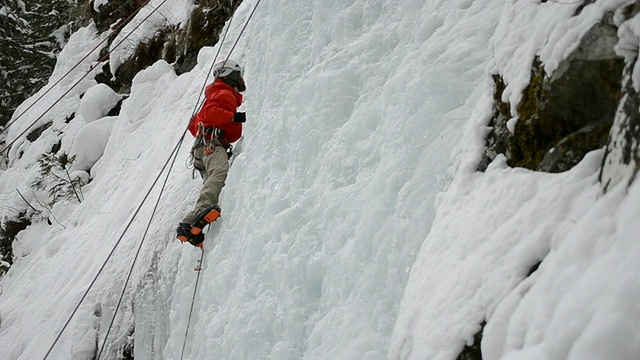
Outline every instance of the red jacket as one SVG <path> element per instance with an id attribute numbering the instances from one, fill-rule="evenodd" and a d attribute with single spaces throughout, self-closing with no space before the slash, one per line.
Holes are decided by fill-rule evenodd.
<path id="1" fill-rule="evenodd" d="M 191 121 L 189 125 L 189 130 L 195 138 L 198 130 L 198 125 L 201 121 L 205 128 L 212 127 L 218 128 L 224 132 L 224 138 L 230 143 L 237 141 L 242 135 L 242 124 L 233 122 L 234 115 L 237 109 L 241 104 L 243 99 L 242 95 L 229 85 L 219 79 L 207 86 L 205 93 L 206 99 L 201 109 Z"/>

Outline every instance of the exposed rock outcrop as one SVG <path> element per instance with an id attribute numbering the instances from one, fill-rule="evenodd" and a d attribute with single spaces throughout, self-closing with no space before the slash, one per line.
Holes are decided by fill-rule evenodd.
<path id="1" fill-rule="evenodd" d="M 174 65 L 177 74 L 188 72 L 196 65 L 198 51 L 205 46 L 213 46 L 218 42 L 222 30 L 225 24 L 242 1 L 200 0 L 195 2 L 196 7 L 192 11 L 187 23 L 179 26 L 169 24 L 158 30 L 153 38 L 137 44 L 134 54 L 121 64 L 113 75 L 108 65 L 103 66 L 102 73 L 95 77 L 97 81 L 108 85 L 121 94 L 129 92 L 133 77 L 141 70 L 162 59 Z M 124 1 L 112 1 L 94 11 L 92 6 L 88 7 L 88 17 L 94 20 L 99 30 L 106 31 L 110 28 L 118 29 L 119 22 L 128 18 L 142 6 L 141 0 L 126 0 Z M 108 47 L 102 50 L 103 56 L 107 55 Z M 107 46 L 115 39 L 115 32 Z"/>
<path id="2" fill-rule="evenodd" d="M 505 154 L 510 166 L 549 172 L 561 172 L 570 169 L 582 159 L 586 153 L 605 146 L 621 94 L 621 82 L 624 60 L 612 50 L 617 42 L 616 28 L 610 15 L 586 34 L 578 48 L 567 58 L 561 62 L 557 70 L 549 77 L 545 73 L 544 64 L 538 59 L 533 63 L 530 83 L 524 90 L 516 111 L 518 118 L 514 128 L 509 130 L 507 124 L 513 118 L 510 104 L 500 101 L 506 85 L 499 75 L 494 75 L 495 89 L 495 114 L 490 123 L 492 129 L 486 140 L 487 148 L 484 159 L 478 169 L 484 170 L 497 154 Z"/>
<path id="3" fill-rule="evenodd" d="M 614 123 L 606 149 L 603 167 L 601 170 L 600 179 L 604 192 L 624 179 L 628 179 L 628 185 L 635 180 L 637 174 L 640 169 L 640 148 L 639 144 L 640 134 L 640 97 L 631 84 L 630 75 L 630 69 L 629 68 L 625 77 L 624 97 Z"/>

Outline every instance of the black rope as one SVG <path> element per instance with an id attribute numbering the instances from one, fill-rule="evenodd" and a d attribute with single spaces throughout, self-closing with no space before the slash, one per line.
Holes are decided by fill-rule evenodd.
<path id="1" fill-rule="evenodd" d="M 195 301 L 196 296 L 202 267 L 204 256 L 204 249 L 201 249 L 201 254 L 196 271 L 198 272 L 195 285 L 190 307 L 190 310 L 188 318 L 187 325 L 180 358 L 182 360 L 184 356 L 184 353 L 186 345 L 191 320 Z"/>
<path id="2" fill-rule="evenodd" d="M 178 153 L 177 151 L 171 154 L 172 160 L 166 176 L 163 183 L 148 223 L 146 227 L 140 243 L 138 247 L 129 271 L 119 299 L 112 318 L 96 359 L 99 360 L 102 353 L 115 320 L 115 318 L 120 307 L 125 294 L 127 286 L 130 280 L 136 263 L 147 235 L 156 212 L 161 198 L 166 186 L 170 174 L 177 158 Z M 186 132 L 180 139 L 178 143 L 178 148 L 182 145 Z"/>
<path id="3" fill-rule="evenodd" d="M 550 2 L 555 3 L 561 5 L 574 5 L 585 2 L 583 0 L 567 1 L 553 0 L 547 0 Z M 547 1 L 542 1 L 543 3 Z"/>
<path id="4" fill-rule="evenodd" d="M 135 255 L 122 291 L 114 312 L 104 339 L 100 348 L 98 355 L 96 359 L 99 360 L 106 344 L 109 335 L 115 321 L 115 318 L 125 295 L 127 286 L 130 280 L 136 263 L 138 259 L 147 234 L 159 204 L 162 195 L 166 186 L 170 174 L 177 158 L 177 152 L 173 152 L 170 157 L 174 157 L 172 161 L 155 204 L 153 211 Z M 221 46 L 220 46 L 203 84 L 191 117 L 192 119 L 199 107 L 199 104 L 202 92 L 206 86 L 207 82 L 220 51 Z M 228 24 L 220 43 L 222 45 L 226 38 L 233 17 L 233 13 Z M 179 141 L 178 148 L 181 146 L 188 130 L 188 124 Z"/>
<path id="5" fill-rule="evenodd" d="M 54 83 L 41 95 L 23 111 L 16 117 L 4 126 L 0 131 L 0 135 L 26 113 L 57 85 L 64 79 L 74 70 L 96 50 L 99 48 L 115 34 L 128 24 L 133 17 L 139 12 L 142 7 L 146 6 L 150 0 L 147 0 L 142 4 L 133 12 L 112 29 L 111 33 L 107 36 L 91 50 L 80 60 Z M 111 51 L 111 50 L 98 59 L 98 63 L 104 61 Z M 124 5 L 123 2 L 118 9 Z M 92 68 L 88 71 L 94 70 Z"/>
<path id="6" fill-rule="evenodd" d="M 159 173 L 154 180 L 151 186 L 147 192 L 123 231 L 108 255 L 81 298 L 61 330 L 60 331 L 44 357 L 43 360 L 47 359 L 55 345 L 59 340 L 63 332 L 65 331 L 71 320 L 78 310 L 80 306 L 104 269 L 107 263 L 113 255 L 116 249 L 136 217 L 160 178 L 161 175 L 167 167 L 171 158 L 178 150 L 186 133 L 186 130 L 185 132 L 172 151 L 170 157 L 165 162 Z"/>
<path id="7" fill-rule="evenodd" d="M 4 153 L 8 149 L 15 143 L 34 126 L 40 120 L 56 105 L 68 94 L 100 64 L 98 63 L 91 66 L 88 71 L 67 90 L 35 120 L 22 132 L 12 141 L 1 150 L 0 154 Z M 139 27 L 148 20 L 150 16 L 156 12 L 167 0 L 164 0 L 155 8 L 138 24 L 119 42 L 112 48 L 114 49 L 116 48 L 121 44 Z"/>
<path id="8" fill-rule="evenodd" d="M 254 14 L 257 9 L 258 5 L 260 4 L 261 0 L 258 0 L 252 11 L 246 21 L 244 25 L 230 51 L 225 61 L 227 61 L 230 57 L 247 27 Z"/>

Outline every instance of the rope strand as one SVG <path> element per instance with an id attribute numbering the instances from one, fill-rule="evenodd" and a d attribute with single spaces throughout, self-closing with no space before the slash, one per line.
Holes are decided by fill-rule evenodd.
<path id="1" fill-rule="evenodd" d="M 35 120 L 22 132 L 12 141 L 1 150 L 0 154 L 4 153 L 8 149 L 14 144 L 35 125 L 56 105 L 93 71 L 99 64 L 98 63 L 91 66 L 88 71 L 67 90 Z M 119 42 L 111 49 L 115 50 L 119 46 L 144 23 L 163 5 L 168 1 L 164 0 L 155 8 L 138 24 Z M 107 56 L 112 50 L 109 52 L 103 56 Z"/>
<path id="2" fill-rule="evenodd" d="M 142 8 L 148 4 L 150 0 L 147 0 L 126 18 L 118 23 L 112 30 L 113 31 L 101 41 L 71 68 L 64 74 L 53 84 L 47 88 L 47 90 L 41 95 L 22 112 L 15 118 L 5 125 L 0 131 L 0 135 L 6 130 L 27 112 L 45 96 L 74 70 L 96 50 L 100 47 L 115 34 L 119 32 Z M 98 59 L 98 62 L 105 60 L 107 56 L 112 50 Z M 120 7 L 124 5 L 123 3 Z"/>
<path id="3" fill-rule="evenodd" d="M 96 360 L 99 360 L 102 353 L 115 320 L 116 315 L 120 307 L 125 294 L 127 286 L 130 280 L 136 263 L 139 257 L 143 245 L 158 207 L 161 197 L 164 192 L 170 174 L 177 158 L 178 153 L 177 151 L 171 154 L 172 159 L 171 163 L 154 206 L 153 210 L 135 255 L 129 271 L 119 299 L 115 309 L 107 331 Z M 178 148 L 180 147 L 184 139 L 183 135 L 179 141 Z"/>
<path id="4" fill-rule="evenodd" d="M 133 270 L 138 258 L 143 244 L 158 206 L 160 200 L 163 193 L 172 169 L 177 158 L 177 152 L 172 154 L 173 158 L 172 163 L 166 176 L 161 190 L 155 204 L 154 209 L 150 218 L 135 256 L 129 271 L 119 299 L 109 326 L 102 344 L 96 359 L 99 360 L 102 353 L 115 320 L 115 318 L 120 307 L 125 294 L 127 286 L 131 277 Z M 200 94 L 193 111 L 191 118 L 194 116 L 198 108 L 198 104 L 203 90 L 211 73 L 212 69 L 210 69 L 204 82 Z M 226 37 L 233 15 L 232 15 L 227 28 L 221 41 L 221 45 L 223 43 Z M 186 128 L 180 140 L 180 145 L 181 145 L 185 137 L 188 127 Z M 214 62 L 215 64 L 215 57 Z"/>
<path id="5" fill-rule="evenodd" d="M 201 249 L 201 254 L 200 259 L 198 263 L 198 268 L 195 270 L 198 272 L 191 302 L 189 315 L 188 318 L 187 325 L 180 358 L 181 360 L 184 358 L 184 354 L 189 331 L 190 324 L 192 316 L 194 305 L 198 287 L 204 256 L 204 249 Z"/>
<path id="6" fill-rule="evenodd" d="M 161 175 L 168 165 L 171 158 L 178 150 L 186 133 L 185 132 L 172 151 L 170 156 L 165 163 L 149 189 L 146 193 L 142 201 L 137 208 L 113 247 L 89 285 L 85 292 L 72 312 L 72 313 L 56 337 L 53 343 L 48 350 L 43 360 L 47 359 L 56 344 L 59 340 L 62 334 L 66 329 L 73 317 L 77 312 L 80 306 L 85 299 L 88 293 L 96 282 L 98 278 L 115 252 L 115 250 L 118 246 L 143 206 L 153 189 L 156 185 Z"/>

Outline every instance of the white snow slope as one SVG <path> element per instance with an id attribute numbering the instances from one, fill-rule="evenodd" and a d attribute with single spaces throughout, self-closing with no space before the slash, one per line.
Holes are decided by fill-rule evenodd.
<path id="1" fill-rule="evenodd" d="M 247 93 L 243 109 L 248 115 L 242 149 L 232 166 L 220 202 L 224 216 L 209 228 L 190 327 L 186 334 L 200 251 L 175 240 L 174 228 L 195 201 L 200 184 L 184 166 L 192 139 L 187 136 L 155 210 L 166 169 L 140 211 L 136 212 L 178 142 L 191 115 L 218 48 L 202 49 L 196 69 L 179 76 L 162 60 L 137 75 L 119 116 L 85 120 L 82 115 L 100 113 L 113 95 L 81 101 L 79 96 L 97 85 L 91 80 L 83 81 L 39 123 L 53 122 L 34 143 L 19 138 L 10 153 L 10 168 L 0 173 L 1 215 L 10 216 L 26 206 L 15 189 L 43 211 L 39 220 L 20 233 L 14 243 L 15 263 L 0 282 L 0 345 L 2 359 L 42 359 L 54 343 L 49 359 L 92 359 L 108 328 L 132 264 L 133 272 L 101 359 L 116 359 L 134 327 L 135 359 L 179 359 L 184 348 L 184 359 L 453 359 L 487 320 L 482 346 L 484 359 L 636 359 L 640 357 L 640 288 L 638 284 L 640 185 L 619 187 L 602 196 L 596 176 L 603 152 L 593 152 L 571 171 L 558 175 L 508 168 L 500 156 L 485 173 L 475 173 L 492 101 L 491 73 L 502 73 L 509 86 L 504 99 L 517 103 L 536 53 L 548 64 L 557 64 L 601 15 L 630 1 L 600 0 L 573 16 L 579 4 L 529 1 L 416 0 L 262 1 L 231 57 L 246 64 Z M 82 153 L 82 169 L 89 169 L 93 180 L 82 189 L 84 202 L 59 202 L 50 211 L 42 208 L 47 194 L 28 188 L 37 174 L 37 158 L 60 140 L 61 151 Z M 95 55 L 24 115 L 7 131 L 9 144 L 86 70 Z M 59 57 L 54 81 L 98 42 L 91 25 L 74 35 Z M 227 55 L 256 2 L 245 0 L 233 19 L 219 59 Z M 184 0 L 167 0 L 163 18 L 184 21 Z M 88 288 L 92 287 L 63 332 L 63 328 Z M 536 273 L 522 281 L 532 266 L 544 258 Z M 38 94 L 16 111 L 23 111 Z M 153 32 L 157 24 L 140 29 Z"/>

